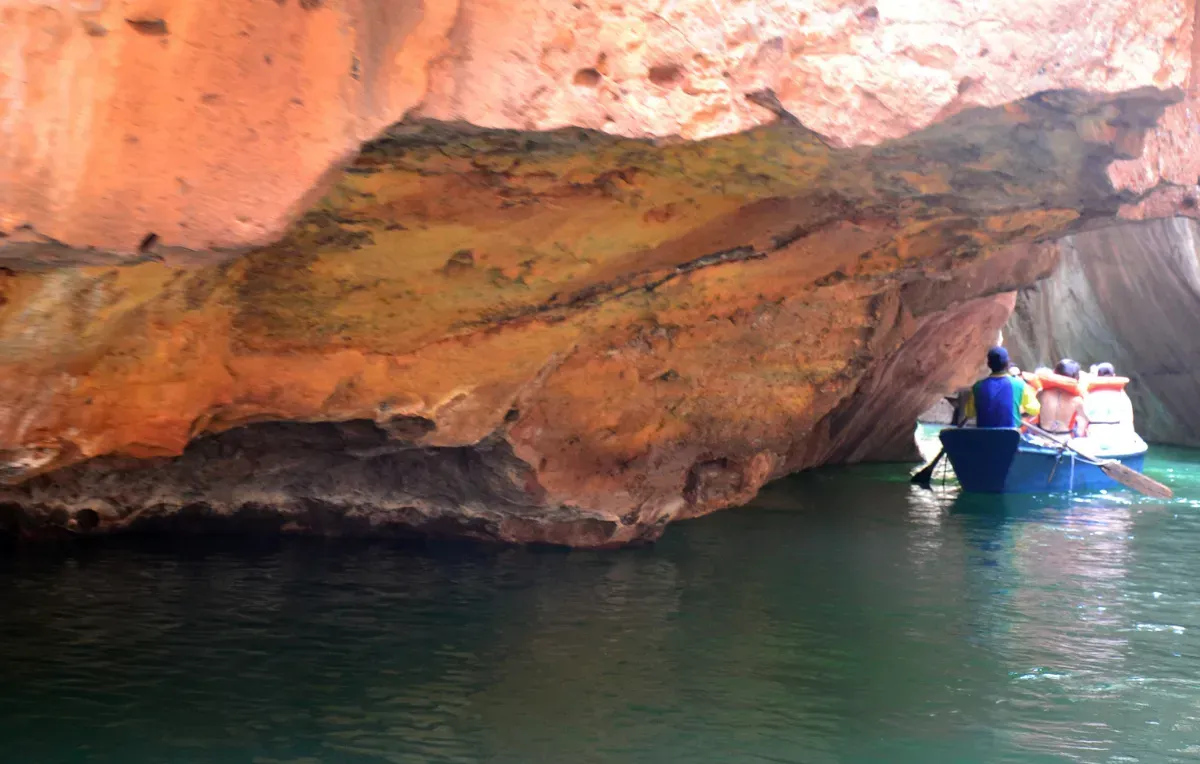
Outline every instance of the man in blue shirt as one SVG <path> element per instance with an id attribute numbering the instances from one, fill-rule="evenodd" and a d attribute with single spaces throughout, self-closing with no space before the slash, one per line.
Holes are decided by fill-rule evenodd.
<path id="1" fill-rule="evenodd" d="M 975 383 L 966 405 L 965 417 L 975 417 L 977 427 L 1002 428 L 1020 427 L 1022 414 L 1035 416 L 1039 413 L 1040 405 L 1033 389 L 1018 377 L 1009 374 L 1009 356 L 1005 348 L 997 346 L 989 351 L 987 357 L 988 366 L 992 373 L 987 377 Z"/>

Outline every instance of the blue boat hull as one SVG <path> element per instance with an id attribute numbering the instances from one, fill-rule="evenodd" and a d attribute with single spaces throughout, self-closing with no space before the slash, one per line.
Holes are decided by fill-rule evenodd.
<path id="1" fill-rule="evenodd" d="M 940 432 L 940 438 L 963 491 L 985 493 L 1092 492 L 1119 487 L 1099 467 L 1082 460 L 1070 451 L 1039 446 L 1024 439 L 1018 429 L 992 428 L 950 428 Z M 1115 460 L 1138 472 L 1142 472 L 1146 450 L 1144 445 L 1130 452 L 1106 454 L 1104 458 Z"/>

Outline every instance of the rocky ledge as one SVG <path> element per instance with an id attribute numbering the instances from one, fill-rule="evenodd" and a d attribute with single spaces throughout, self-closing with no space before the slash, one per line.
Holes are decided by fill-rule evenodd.
<path id="1" fill-rule="evenodd" d="M 1126 3 L 1142 34 L 1076 2 L 1050 3 L 994 39 L 956 5 L 931 27 L 956 40 L 967 59 L 928 44 L 929 26 L 887 7 L 844 3 L 785 18 L 793 4 L 764 2 L 684 59 L 657 20 L 638 27 L 624 10 L 581 8 L 660 50 L 551 34 L 565 22 L 532 2 L 506 12 L 526 21 L 545 58 L 532 72 L 481 24 L 500 21 L 498 4 L 463 1 L 453 17 L 316 3 L 250 5 L 227 0 L 247 38 L 212 36 L 214 50 L 243 53 L 246 72 L 286 59 L 292 74 L 263 91 L 269 105 L 300 81 L 326 98 L 340 127 L 270 122 L 289 137 L 280 148 L 235 137 L 159 159 L 143 178 L 93 169 L 92 146 L 33 122 L 59 99 L 51 90 L 6 129 L 15 146 L 51 134 L 75 155 L 26 154 L 8 166 L 7 220 L 16 220 L 0 256 L 0 524 L 23 531 L 223 528 L 333 534 L 421 534 L 600 547 L 654 539 L 668 523 L 748 501 L 767 480 L 824 463 L 912 457 L 911 424 L 937 397 L 968 380 L 1024 287 L 1053 272 L 1064 236 L 1088 236 L 1119 218 L 1189 213 L 1190 188 L 1169 177 L 1190 159 L 1173 112 L 1190 104 L 1192 8 L 1173 16 Z M 71 57 L 123 34 L 138 65 L 200 31 L 172 18 L 130 18 L 6 10 L 35 82 L 48 65 L 84 84 L 107 73 L 68 68 Z M 1029 68 L 1021 41 L 1065 18 L 1090 18 L 1103 51 L 1063 31 L 1063 61 L 1093 61 L 1095 68 L 1034 75 L 1043 92 L 1022 91 L 1009 70 Z M 154 135 L 123 144 L 112 166 L 142 167 L 138 144 L 166 145 L 161 112 L 116 111 L 78 136 L 151 125 Z M 180 51 L 184 91 L 210 87 L 218 97 L 186 108 L 245 118 L 253 111 Z M 249 56 L 265 12 L 309 32 L 314 48 L 276 41 Z M 333 91 L 322 91 L 323 58 L 349 47 L 352 65 Z M 119 78 L 106 90 L 79 86 L 98 99 L 152 103 L 160 91 L 134 92 Z M 346 135 L 375 130 L 386 115 L 402 119 L 341 161 Z M 339 18 L 359 35 L 320 42 L 314 20 Z M 194 138 L 218 129 L 209 117 L 186 127 Z M 641 58 L 671 54 L 633 82 Z M 480 59 L 511 73 L 511 82 L 480 70 Z M 862 79 L 859 89 L 838 90 L 844 71 Z M 700 85 L 716 64 L 724 89 Z M 1156 155 L 1153 169 L 1142 152 L 1149 134 Z M 31 18 L 59 35 L 39 39 Z M 833 53 L 847 69 L 823 68 Z M 34 54 L 62 53 L 53 66 Z"/>

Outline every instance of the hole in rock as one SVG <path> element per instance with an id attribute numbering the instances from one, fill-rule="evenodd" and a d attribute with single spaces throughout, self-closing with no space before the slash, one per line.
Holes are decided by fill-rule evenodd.
<path id="1" fill-rule="evenodd" d="M 595 87 L 600 83 L 602 76 L 600 72 L 594 68 L 584 68 L 578 70 L 574 76 L 574 84 L 579 86 L 590 87 Z"/>
<path id="2" fill-rule="evenodd" d="M 138 252 L 144 254 L 150 252 L 154 246 L 158 243 L 159 238 L 156 233 L 150 232 L 143 238 L 138 247 Z"/>
<path id="3" fill-rule="evenodd" d="M 124 20 L 136 31 L 141 34 L 151 36 L 163 36 L 168 34 L 168 28 L 165 20 L 158 18 L 138 18 L 130 19 L 128 18 Z"/>
<path id="4" fill-rule="evenodd" d="M 391 439 L 406 441 L 416 441 L 438 428 L 433 420 L 419 416 L 409 416 L 399 415 L 388 420 L 380 426 L 385 431 Z"/>
<path id="5" fill-rule="evenodd" d="M 75 512 L 72 519 L 76 530 L 84 532 L 88 532 L 97 528 L 100 524 L 101 519 L 99 513 L 95 510 L 86 508 Z"/>
<path id="6" fill-rule="evenodd" d="M 453 275 L 465 272 L 474 268 L 475 264 L 475 260 L 474 251 L 467 249 L 462 249 L 454 253 L 446 262 L 441 270 L 444 275 Z"/>
<path id="7" fill-rule="evenodd" d="M 658 65 L 650 68 L 648 75 L 649 80 L 654 84 L 665 87 L 673 86 L 681 81 L 683 77 L 683 72 L 679 66 L 672 64 Z"/>

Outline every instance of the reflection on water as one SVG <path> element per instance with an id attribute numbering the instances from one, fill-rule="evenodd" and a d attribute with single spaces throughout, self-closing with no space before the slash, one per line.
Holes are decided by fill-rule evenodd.
<path id="1" fill-rule="evenodd" d="M 0 558 L 0 737 L 6 762 L 306 762 L 696 762 L 1165 761 L 1200 755 L 1200 652 L 1196 648 L 1200 537 L 1200 480 L 1193 454 L 1158 450 L 1150 469 L 1181 497 L 1167 506 L 1121 493 L 1097 497 L 987 497 L 958 495 L 952 484 L 927 491 L 909 485 L 904 467 L 882 466 L 820 471 L 770 485 L 754 506 L 679 525 L 655 548 L 608 553 L 288 542 L 252 546 L 217 540 L 204 546 L 108 545 Z"/>

